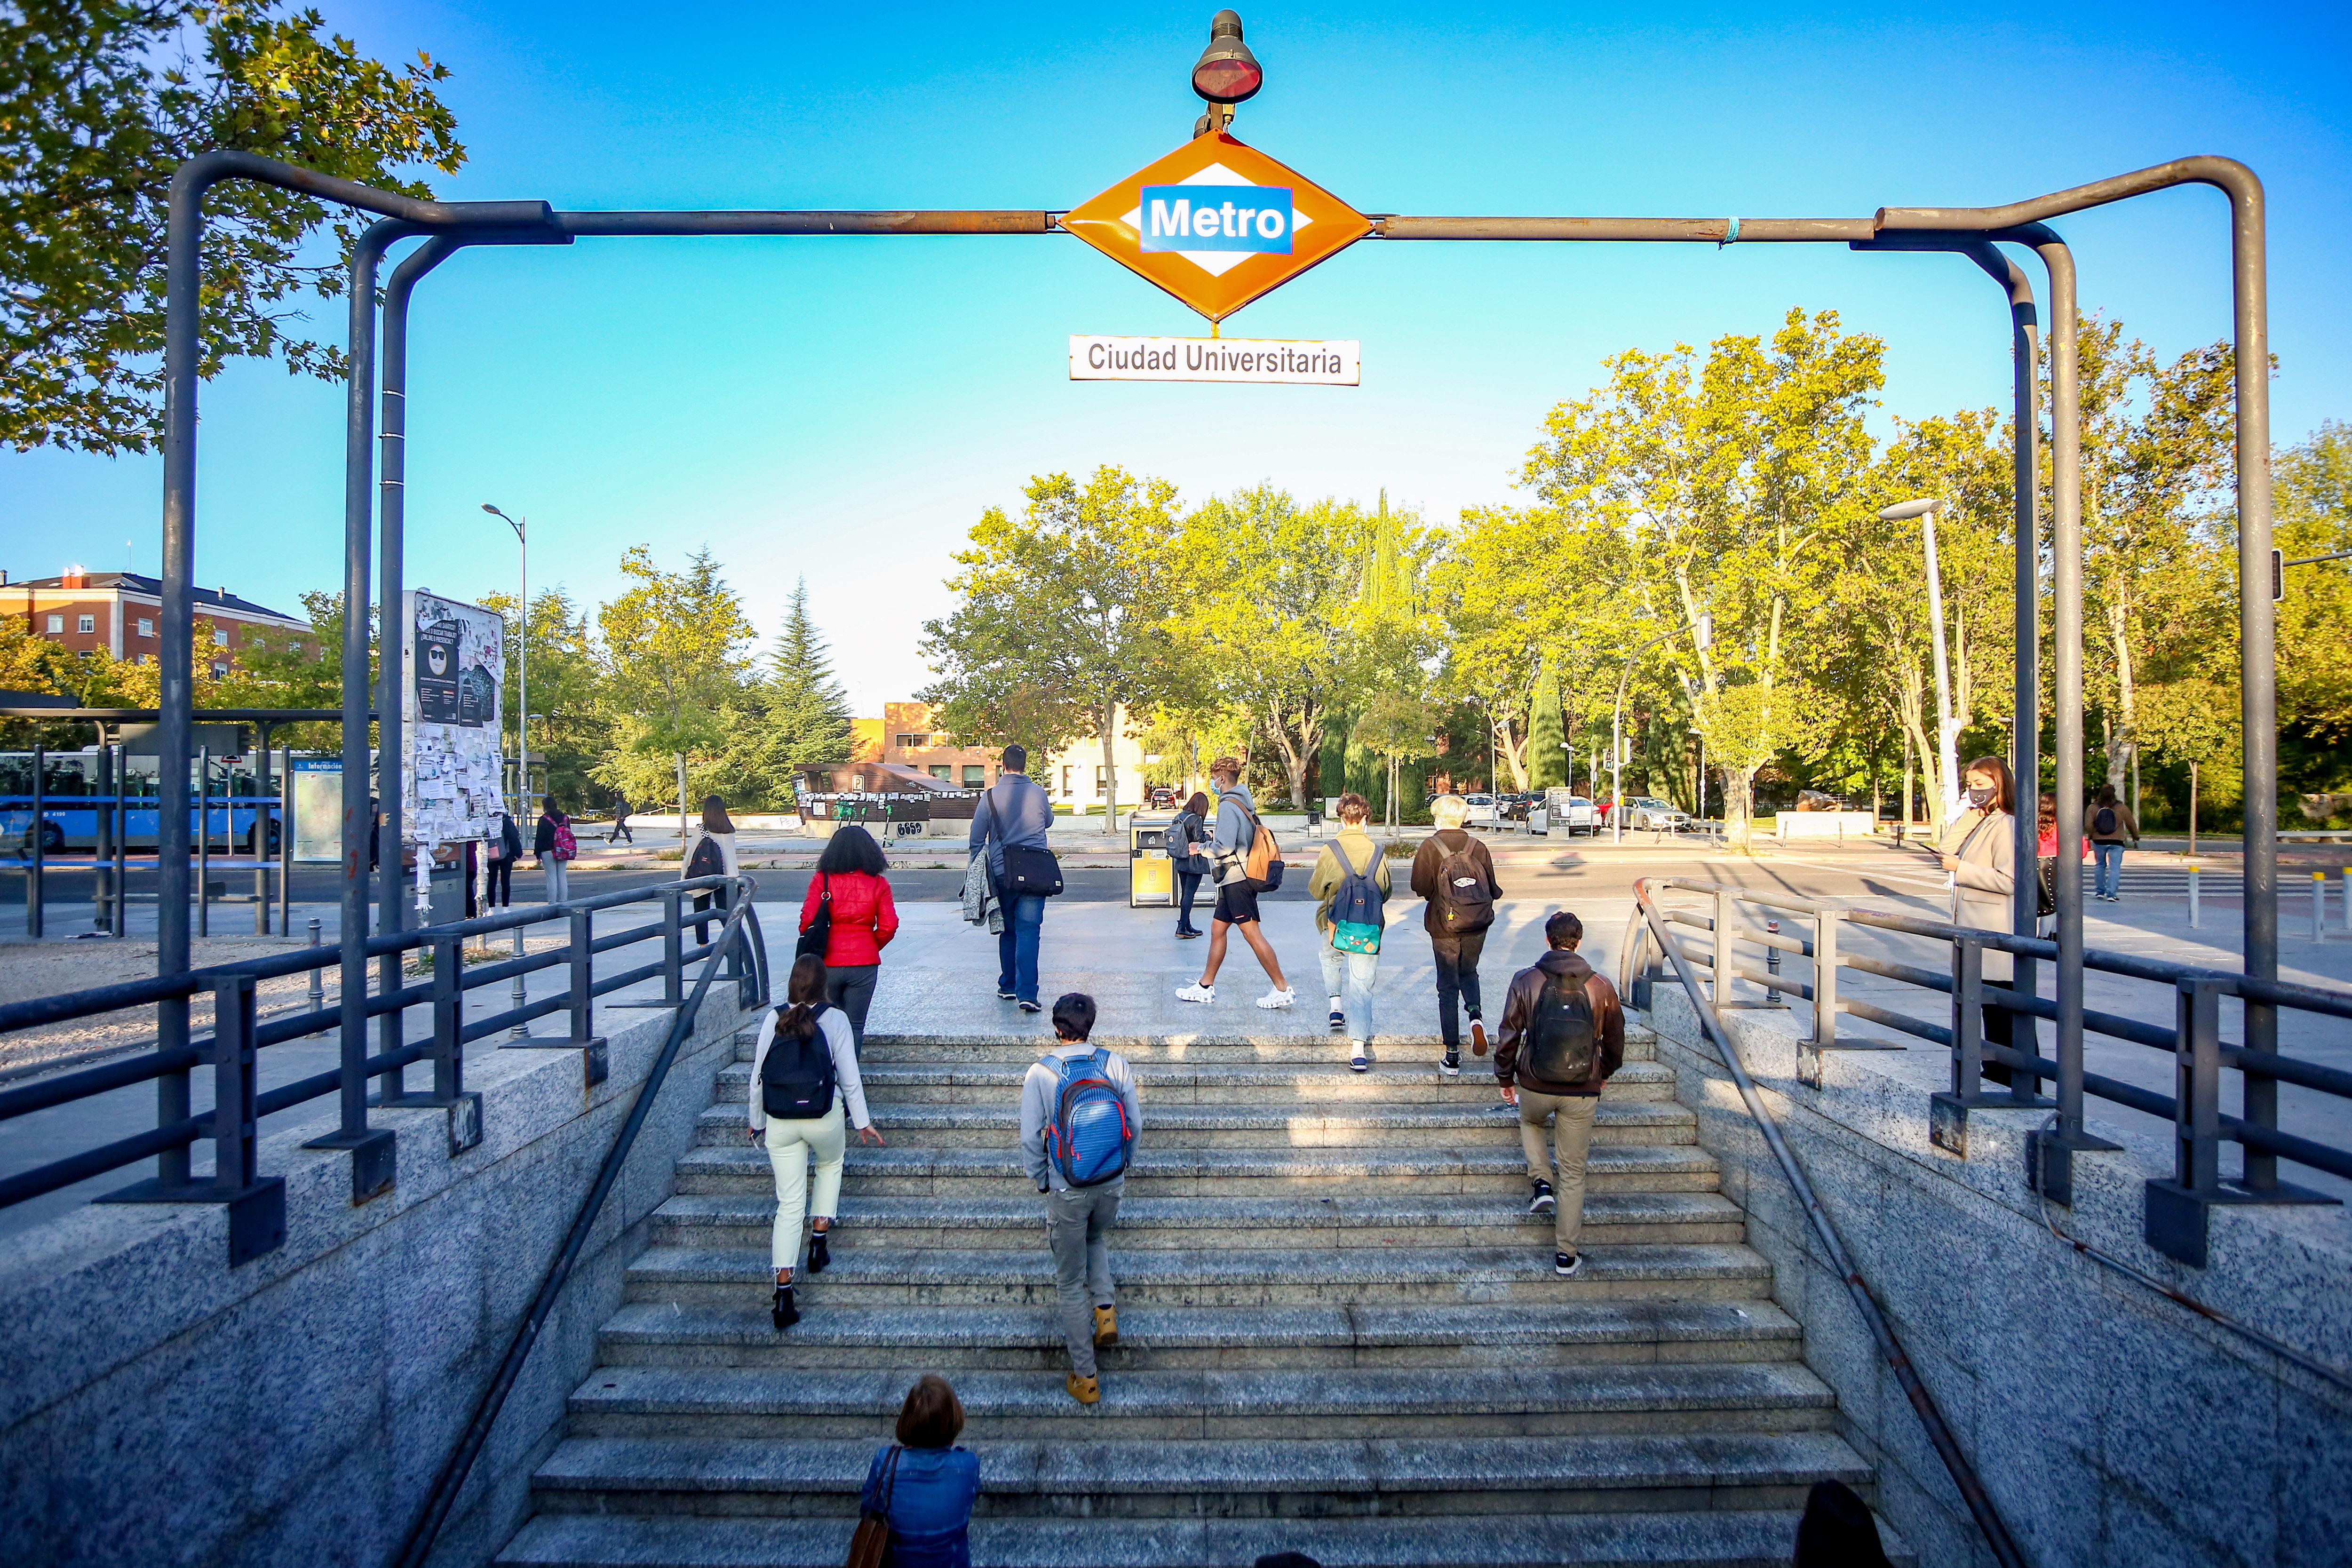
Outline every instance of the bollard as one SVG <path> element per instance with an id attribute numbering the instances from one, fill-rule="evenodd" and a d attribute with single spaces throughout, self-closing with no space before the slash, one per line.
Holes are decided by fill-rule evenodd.
<path id="1" fill-rule="evenodd" d="M 2188 877 L 2189 925 L 2192 930 L 2200 927 L 2200 903 L 2199 868 L 2195 862 L 2189 862 L 2186 867 Z"/>
<path id="2" fill-rule="evenodd" d="M 310 1011 L 317 1013 L 322 1009 L 324 1002 L 323 970 L 315 965 L 310 969 L 308 998 Z M 308 923 L 310 948 L 317 949 L 321 945 L 321 921 L 313 917 Z M 326 1031 L 322 1029 L 313 1031 L 310 1037 L 316 1037 Z"/>
<path id="3" fill-rule="evenodd" d="M 513 977 L 511 994 L 512 1006 L 518 1010 L 524 1006 L 527 999 L 525 976 L 519 973 Z M 520 959 L 525 953 L 524 927 L 518 925 L 512 929 L 512 950 L 514 958 Z M 527 1021 L 519 1020 L 510 1029 L 510 1039 L 518 1041 L 530 1039 L 530 1035 Z"/>
<path id="4" fill-rule="evenodd" d="M 2340 868 L 2338 886 L 2339 909 L 2341 916 L 2340 926 L 2348 934 L 2352 934 L 2352 867 Z"/>
<path id="5" fill-rule="evenodd" d="M 2313 871 L 2312 875 L 2312 940 L 2322 942 L 2326 937 L 2326 884 L 2325 871 Z"/>
<path id="6" fill-rule="evenodd" d="M 1780 949 L 1776 945 L 1768 945 L 1766 951 L 1766 967 L 1770 973 L 1777 976 L 1780 971 L 1781 960 Z M 1781 999 L 1777 987 L 1768 987 L 1766 1001 L 1768 1005 L 1778 1005 Z M 1777 937 L 1780 930 L 1780 922 L 1775 920 L 1766 921 L 1767 934 Z"/>

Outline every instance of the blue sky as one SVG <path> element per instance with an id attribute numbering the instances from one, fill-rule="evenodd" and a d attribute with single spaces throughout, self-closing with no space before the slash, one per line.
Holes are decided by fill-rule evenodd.
<path id="1" fill-rule="evenodd" d="M 919 622 L 945 609 L 946 557 L 987 504 L 1015 504 L 1027 475 L 1109 462 L 1171 477 L 1192 498 L 1269 479 L 1304 495 L 1390 496 L 1433 519 L 1513 498 L 1512 475 L 1552 404 L 1587 390 L 1608 353 L 1769 329 L 1791 305 L 1832 309 L 1889 342 L 1886 412 L 1915 416 L 2006 396 L 2007 338 L 1996 292 L 1964 261 L 1820 247 L 1440 245 L 1366 241 L 1238 315 L 1228 335 L 1360 339 L 1365 384 L 1354 389 L 1070 384 L 1069 332 L 1195 332 L 1189 311 L 1071 237 L 604 241 L 457 258 L 420 289 L 414 344 L 409 486 L 411 584 L 466 596 L 512 584 L 513 542 L 482 500 L 530 517 L 535 584 L 562 583 L 590 604 L 614 591 L 621 552 L 646 542 L 667 563 L 708 542 L 765 631 L 801 574 L 861 712 L 919 686 Z M 1243 8 L 1268 81 L 1234 132 L 1366 212 L 1862 216 L 1880 205 L 2001 202 L 2196 152 L 2242 157 L 2268 183 L 2279 438 L 2352 413 L 2351 93 L 2341 69 L 2352 27 L 2343 5 L 2007 5 L 1456 7 Z M 456 72 L 446 87 L 472 161 L 442 192 L 461 198 L 541 197 L 568 207 L 1072 206 L 1186 140 L 1199 107 L 1185 82 L 1213 5 L 666 7 L 326 4 L 330 23 L 383 57 L 426 47 Z M 205 388 L 197 553 L 200 580 L 280 605 L 338 574 L 341 439 L 337 390 L 247 363 Z M 2169 356 L 2227 332 L 2226 205 L 2196 189 L 2066 219 L 2085 299 Z M 0 453 L 0 563 L 14 575 L 157 564 L 157 462 Z"/>

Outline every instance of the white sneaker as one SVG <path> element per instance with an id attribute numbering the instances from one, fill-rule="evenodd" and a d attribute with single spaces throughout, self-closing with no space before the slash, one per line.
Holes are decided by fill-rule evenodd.
<path id="1" fill-rule="evenodd" d="M 1177 999 L 1183 1002 L 1206 1004 L 1213 1002 L 1215 994 L 1213 986 L 1203 986 L 1196 983 L 1181 989 L 1176 993 Z"/>
<path id="2" fill-rule="evenodd" d="M 1256 1004 L 1261 1009 L 1276 1010 L 1291 1007 L 1296 1000 L 1296 994 L 1294 989 L 1271 990 L 1267 994 L 1257 999 Z"/>

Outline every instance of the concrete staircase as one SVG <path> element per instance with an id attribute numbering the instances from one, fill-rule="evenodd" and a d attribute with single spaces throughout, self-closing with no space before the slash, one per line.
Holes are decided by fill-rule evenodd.
<path id="1" fill-rule="evenodd" d="M 1103 1401 L 1089 1411 L 1067 1399 L 1038 1198 L 1014 1151 L 1016 1089 L 1036 1041 L 869 1040 L 865 1079 L 887 1149 L 851 1147 L 832 1268 L 800 1282 L 803 1321 L 781 1335 L 767 1321 L 770 1169 L 743 1134 L 748 1061 L 728 1069 L 601 1343 L 601 1364 L 572 1397 L 568 1435 L 535 1475 L 536 1512 L 499 1561 L 532 1567 L 837 1563 L 844 1556 L 866 1467 L 916 1374 L 937 1369 L 958 1386 L 983 1471 L 972 1558 L 986 1568 L 1195 1568 L 1291 1547 L 1335 1565 L 1785 1563 L 1805 1489 L 1834 1476 L 1870 1494 L 1870 1469 L 1835 1432 L 1832 1394 L 1802 1363 L 1800 1326 L 1769 1301 L 1770 1276 L 1638 1026 L 1595 1121 L 1581 1276 L 1554 1277 L 1549 1217 L 1530 1217 L 1515 1117 L 1500 1110 L 1485 1062 L 1439 1079 L 1434 1042 L 1381 1044 L 1373 1073 L 1348 1072 L 1341 1046 L 1305 1037 L 1220 1044 L 1120 1041 L 1144 1084 L 1146 1130 L 1115 1238 L 1122 1342 L 1102 1352 Z"/>

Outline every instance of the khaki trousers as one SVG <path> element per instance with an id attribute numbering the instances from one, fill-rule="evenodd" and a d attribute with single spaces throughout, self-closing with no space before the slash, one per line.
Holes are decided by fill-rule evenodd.
<path id="1" fill-rule="evenodd" d="M 1521 1087 L 1518 1090 L 1520 1132 L 1530 1180 L 1553 1182 L 1556 1203 L 1557 1250 L 1572 1254 L 1578 1250 L 1585 1194 L 1585 1168 L 1594 1119 L 1600 1100 L 1597 1095 L 1548 1095 Z M 1558 1172 L 1554 1179 L 1545 1146 L 1545 1121 L 1553 1121 Z"/>

